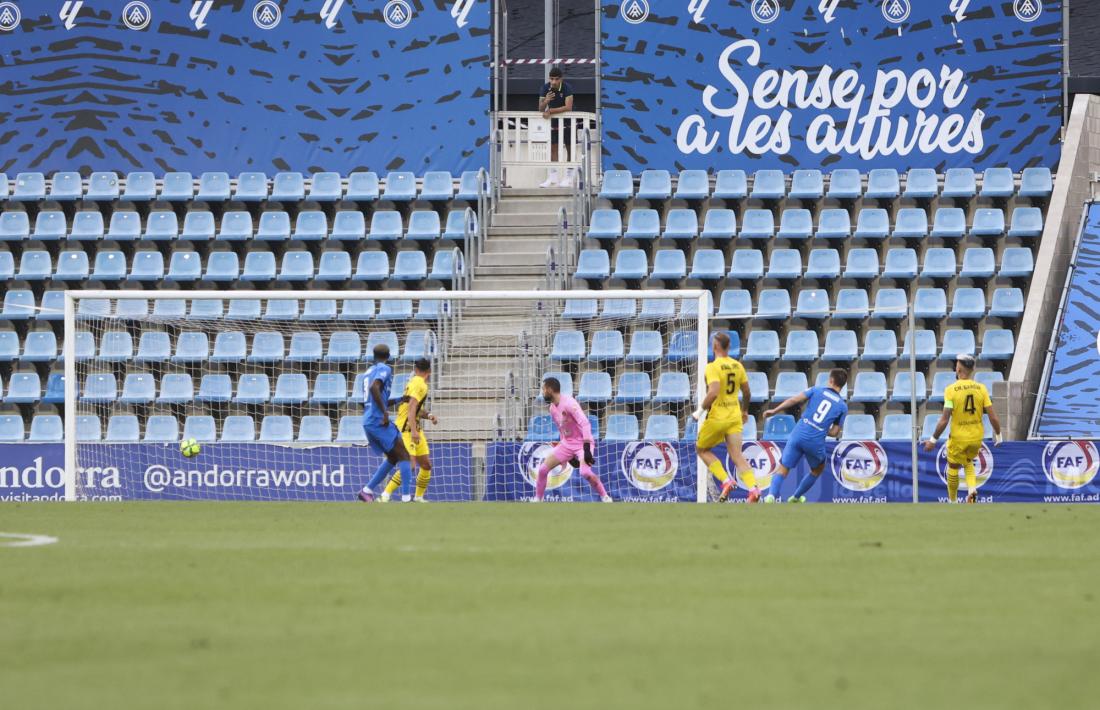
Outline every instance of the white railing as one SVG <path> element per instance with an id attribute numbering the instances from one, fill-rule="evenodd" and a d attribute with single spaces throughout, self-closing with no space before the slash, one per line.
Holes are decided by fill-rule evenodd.
<path id="1" fill-rule="evenodd" d="M 534 187 L 546 179 L 546 168 L 577 169 L 582 167 L 582 149 L 585 132 L 596 133 L 597 117 L 594 113 L 578 112 L 559 113 L 546 118 L 536 111 L 509 111 L 497 113 L 494 134 L 494 173 L 497 185 L 511 187 Z M 589 171 L 586 182 L 591 183 L 593 177 Z M 556 148 L 557 160 L 552 160 Z"/>

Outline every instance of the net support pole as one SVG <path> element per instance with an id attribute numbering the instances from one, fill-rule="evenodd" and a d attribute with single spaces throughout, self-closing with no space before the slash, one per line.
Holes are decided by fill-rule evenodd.
<path id="1" fill-rule="evenodd" d="M 915 308 L 914 299 L 910 299 L 908 311 L 910 358 L 909 363 L 911 390 L 910 402 L 911 406 L 912 434 L 911 432 L 912 501 L 914 504 L 918 503 L 919 497 L 918 468 L 918 450 L 920 443 L 920 424 L 917 407 L 916 380 L 916 347 Z"/>
<path id="2" fill-rule="evenodd" d="M 64 371 L 64 431 L 65 435 L 64 452 L 64 489 L 65 501 L 76 501 L 76 429 L 76 371 L 75 352 L 76 348 L 75 319 L 75 297 L 69 292 L 64 293 L 64 338 L 63 349 Z"/>
<path id="3" fill-rule="evenodd" d="M 707 362 L 707 352 L 709 333 L 709 315 L 710 311 L 709 294 L 704 292 L 698 296 L 698 315 L 697 359 L 696 363 L 697 375 L 696 409 L 701 407 L 706 395 L 705 369 Z M 697 452 L 696 459 L 697 474 L 696 479 L 696 499 L 698 503 L 705 503 L 707 499 L 707 477 L 709 473 L 701 458 Z"/>

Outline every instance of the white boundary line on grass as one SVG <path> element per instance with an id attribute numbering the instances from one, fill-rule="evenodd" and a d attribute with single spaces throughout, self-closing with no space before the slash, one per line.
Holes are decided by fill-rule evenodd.
<path id="1" fill-rule="evenodd" d="M 0 547 L 30 547 L 47 545 L 57 543 L 59 538 L 50 536 L 44 535 L 9 533 L 0 532 Z"/>

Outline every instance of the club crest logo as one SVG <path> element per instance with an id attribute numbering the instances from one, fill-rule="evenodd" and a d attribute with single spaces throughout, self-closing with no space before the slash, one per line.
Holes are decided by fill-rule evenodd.
<path id="1" fill-rule="evenodd" d="M 1041 0 L 1015 0 L 1013 6 L 1014 15 L 1020 20 L 1028 23 L 1036 21 L 1042 13 L 1042 4 Z"/>
<path id="2" fill-rule="evenodd" d="M 752 15 L 756 21 L 762 24 L 769 24 L 775 22 L 778 18 L 780 14 L 780 8 L 777 0 L 754 0 L 750 8 Z"/>
<path id="3" fill-rule="evenodd" d="M 279 5 L 272 0 L 262 0 L 255 5 L 252 13 L 254 24 L 261 29 L 265 30 L 269 30 L 273 29 L 281 23 L 282 15 Z"/>
<path id="4" fill-rule="evenodd" d="M 212 8 L 213 0 L 195 0 L 190 11 L 189 16 L 196 30 L 203 30 L 206 26 L 206 18 Z"/>
<path id="5" fill-rule="evenodd" d="M 994 459 L 992 452 L 987 445 L 983 443 L 980 448 L 978 454 L 974 460 L 978 489 L 987 482 L 993 473 Z M 936 467 L 939 478 L 946 486 L 947 452 L 947 444 L 942 444 L 936 455 Z M 960 480 L 963 480 L 962 470 L 960 467 Z"/>
<path id="6" fill-rule="evenodd" d="M 873 490 L 885 479 L 888 469 L 888 457 L 884 448 L 876 442 L 840 441 L 834 450 L 831 459 L 831 469 L 835 480 L 846 489 L 857 492 L 865 492 Z"/>
<path id="7" fill-rule="evenodd" d="M 650 13 L 650 8 L 647 0 L 623 0 L 620 6 L 620 16 L 630 24 L 639 24 L 645 21 L 648 17 Z"/>
<path id="8" fill-rule="evenodd" d="M 386 24 L 395 29 L 401 29 L 407 26 L 410 22 L 412 18 L 412 7 L 404 0 L 391 0 L 384 6 L 383 15 Z"/>
<path id="9" fill-rule="evenodd" d="M 672 444 L 665 442 L 640 441 L 627 444 L 621 459 L 621 468 L 628 481 L 637 489 L 648 492 L 654 492 L 664 489 L 672 483 L 678 470 L 678 453 Z"/>
<path id="10" fill-rule="evenodd" d="M 0 31 L 12 31 L 18 26 L 21 20 L 21 12 L 17 6 L 10 2 L 2 2 L 0 5 Z"/>
<path id="11" fill-rule="evenodd" d="M 770 486 L 771 480 L 780 463 L 782 452 L 780 448 L 776 443 L 769 441 L 744 441 L 742 445 L 742 453 L 753 470 L 757 486 L 765 490 Z M 740 472 L 736 472 L 736 467 L 732 465 L 727 454 L 725 465 L 727 471 L 734 473 L 741 488 L 747 489 L 746 483 L 741 479 Z"/>
<path id="12" fill-rule="evenodd" d="M 1048 443 L 1044 450 L 1042 460 L 1044 473 L 1049 481 L 1057 487 L 1065 489 L 1079 489 L 1091 483 L 1100 469 L 1100 455 L 1095 445 L 1088 441 L 1059 441 Z"/>
<path id="13" fill-rule="evenodd" d="M 910 0 L 884 0 L 882 6 L 882 14 L 887 21 L 895 24 L 899 24 L 906 21 L 909 17 L 911 12 L 911 7 Z"/>
<path id="14" fill-rule="evenodd" d="M 554 447 L 550 443 L 540 442 L 527 442 L 521 448 L 518 458 L 518 464 L 526 481 L 534 488 L 537 484 L 538 470 L 548 455 L 552 452 Z M 574 469 L 567 461 L 548 472 L 547 490 L 556 490 L 569 481 L 573 474 Z"/>
<path id="15" fill-rule="evenodd" d="M 148 27 L 151 22 L 152 16 L 150 8 L 144 3 L 139 0 L 135 0 L 126 4 L 122 12 L 122 19 L 124 24 L 131 30 L 140 31 Z"/>

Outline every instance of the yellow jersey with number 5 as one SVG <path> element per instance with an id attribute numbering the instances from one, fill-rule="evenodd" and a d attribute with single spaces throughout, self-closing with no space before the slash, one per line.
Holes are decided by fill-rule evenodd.
<path id="1" fill-rule="evenodd" d="M 945 388 L 945 408 L 951 410 L 950 439 L 965 441 L 980 441 L 984 435 L 983 415 L 986 408 L 992 405 L 987 388 L 982 384 L 972 380 L 967 379 L 954 382 Z"/>
<path id="2" fill-rule="evenodd" d="M 741 386 L 747 379 L 747 375 L 743 366 L 739 361 L 729 357 L 721 357 L 708 364 L 705 369 L 705 378 L 708 389 L 712 382 L 717 382 L 719 386 L 717 399 L 712 403 L 707 417 L 719 420 L 734 420 L 739 421 L 741 417 L 741 411 L 739 400 Z"/>

